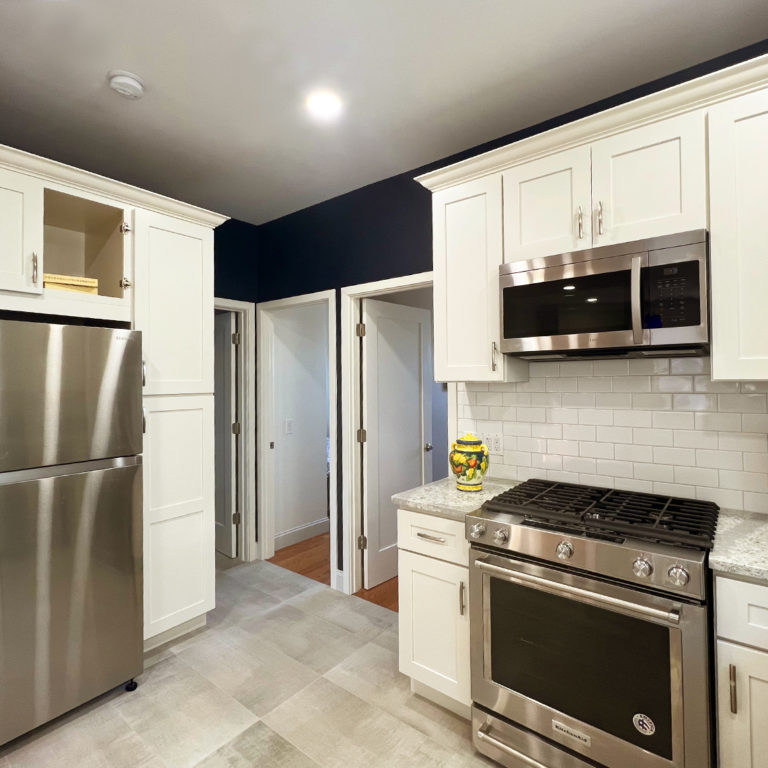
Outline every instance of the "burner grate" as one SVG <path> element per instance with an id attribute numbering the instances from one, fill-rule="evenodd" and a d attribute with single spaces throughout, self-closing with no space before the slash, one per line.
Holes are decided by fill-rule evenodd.
<path id="1" fill-rule="evenodd" d="M 710 549 L 713 544 L 719 509 L 714 503 L 702 501 L 574 484 L 531 479 L 495 497 L 484 504 L 483 508 L 490 511 L 511 513 L 523 515 L 526 523 L 561 523 L 586 534 L 623 535 L 664 544 L 675 544 L 701 549 Z"/>

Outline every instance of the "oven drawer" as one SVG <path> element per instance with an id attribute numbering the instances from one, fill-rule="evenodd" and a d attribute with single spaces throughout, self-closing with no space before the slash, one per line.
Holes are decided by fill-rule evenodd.
<path id="1" fill-rule="evenodd" d="M 764 650 L 768 650 L 768 587 L 717 576 L 716 583 L 716 598 L 717 632 L 718 637 L 735 641 Z"/>
<path id="2" fill-rule="evenodd" d="M 465 537 L 464 522 L 406 510 L 398 509 L 398 548 L 465 566 L 469 564 L 469 545 Z"/>

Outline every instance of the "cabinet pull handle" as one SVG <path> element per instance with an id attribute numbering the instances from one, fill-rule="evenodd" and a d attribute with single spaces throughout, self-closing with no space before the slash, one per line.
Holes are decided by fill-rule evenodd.
<path id="1" fill-rule="evenodd" d="M 417 537 L 422 538 L 429 541 L 437 543 L 445 543 L 446 539 L 445 538 L 432 535 L 421 532 L 417 532 Z"/>
<path id="2" fill-rule="evenodd" d="M 497 345 L 494 340 L 491 344 L 491 368 L 494 373 L 497 369 Z"/>
<path id="3" fill-rule="evenodd" d="M 598 204 L 597 216 L 598 226 L 598 235 L 604 235 L 604 223 L 603 225 L 604 210 L 602 201 L 599 201 Z"/>
<path id="4" fill-rule="evenodd" d="M 146 432 L 146 411 L 143 407 L 142 410 L 142 433 L 145 434 Z"/>
<path id="5" fill-rule="evenodd" d="M 146 387 L 146 361 L 142 359 L 142 387 Z"/>
<path id="6" fill-rule="evenodd" d="M 737 715 L 738 708 L 737 693 L 736 670 L 736 666 L 732 664 L 729 667 L 729 680 L 730 702 L 730 712 Z"/>
<path id="7" fill-rule="evenodd" d="M 578 235 L 578 239 L 583 239 L 584 234 L 583 225 L 583 211 L 582 206 L 579 206 L 577 215 Z"/>
<path id="8" fill-rule="evenodd" d="M 32 257 L 32 280 L 33 284 L 37 285 L 38 281 L 38 256 L 37 252 L 33 252 Z"/>
<path id="9" fill-rule="evenodd" d="M 465 586 L 464 581 L 460 581 L 459 586 L 459 613 L 462 617 L 464 615 L 466 606 L 465 605 Z"/>

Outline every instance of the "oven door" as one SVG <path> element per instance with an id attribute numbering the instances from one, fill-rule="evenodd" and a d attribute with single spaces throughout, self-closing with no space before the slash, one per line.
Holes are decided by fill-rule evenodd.
<path id="1" fill-rule="evenodd" d="M 643 252 L 520 272 L 507 271 L 510 267 L 504 264 L 500 269 L 500 305 L 502 309 L 501 352 L 511 354 L 588 349 L 635 347 L 650 344 L 650 333 L 642 325 L 641 270 L 648 265 L 648 254 Z"/>
<path id="2" fill-rule="evenodd" d="M 570 750 L 609 768 L 702 768 L 709 765 L 709 724 L 706 608 L 564 571 L 472 548 L 470 573 L 472 701 Z M 694 738 L 686 745 L 684 732 Z"/>

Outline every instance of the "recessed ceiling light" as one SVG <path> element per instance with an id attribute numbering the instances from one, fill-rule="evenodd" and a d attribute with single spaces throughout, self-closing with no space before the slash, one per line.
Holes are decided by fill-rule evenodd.
<path id="1" fill-rule="evenodd" d="M 563 287 L 563 290 L 567 291 L 571 291 L 575 290 L 575 286 L 573 285 L 567 285 Z"/>
<path id="2" fill-rule="evenodd" d="M 314 91 L 309 94 L 306 100 L 306 107 L 311 116 L 317 120 L 323 122 L 330 122 L 338 118 L 343 110 L 343 105 L 339 96 L 332 91 L 324 89 L 320 89 Z"/>
<path id="3" fill-rule="evenodd" d="M 127 71 L 117 70 L 112 70 L 106 74 L 110 88 L 123 97 L 130 99 L 137 99 L 141 98 L 144 92 L 144 86 L 142 80 L 136 75 Z"/>
<path id="4" fill-rule="evenodd" d="M 595 303 L 599 300 L 598 299 L 594 297 L 590 297 L 585 300 L 589 303 Z"/>

